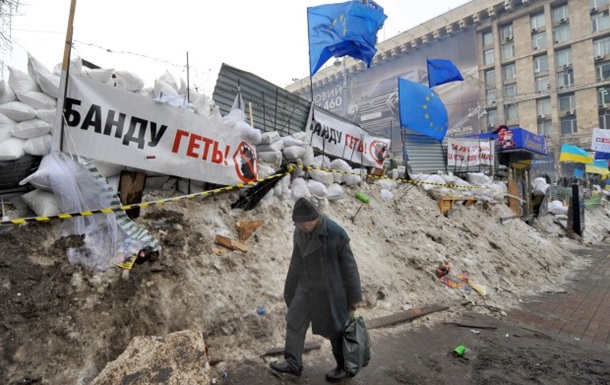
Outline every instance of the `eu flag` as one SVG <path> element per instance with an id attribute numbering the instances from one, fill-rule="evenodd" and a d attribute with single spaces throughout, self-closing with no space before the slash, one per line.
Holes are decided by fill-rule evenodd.
<path id="1" fill-rule="evenodd" d="M 427 62 L 429 85 L 429 87 L 433 87 L 439 85 L 455 81 L 462 81 L 464 80 L 460 72 L 456 66 L 449 60 L 443 59 L 428 59 Z"/>
<path id="2" fill-rule="evenodd" d="M 322 5 L 307 8 L 310 68 L 310 76 L 312 76 L 332 57 L 350 56 L 363 61 L 370 67 L 371 62 L 377 51 L 375 47 L 377 32 L 388 16 L 378 9 L 367 6 L 357 1 L 349 1 L 344 3 Z"/>
<path id="3" fill-rule="evenodd" d="M 448 129 L 448 118 L 447 111 L 444 104 L 435 91 L 428 87 L 404 79 L 398 78 L 398 89 L 399 105 L 400 125 L 433 138 L 440 142 L 445 136 Z"/>

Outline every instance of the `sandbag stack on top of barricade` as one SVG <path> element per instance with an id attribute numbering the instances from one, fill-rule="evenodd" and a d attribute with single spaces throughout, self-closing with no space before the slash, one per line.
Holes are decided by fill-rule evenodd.
<path id="1" fill-rule="evenodd" d="M 70 62 L 70 73 L 80 75 L 124 90 L 153 98 L 157 101 L 185 109 L 200 115 L 221 119 L 228 129 L 237 130 L 256 146 L 259 179 L 264 178 L 277 172 L 283 164 L 296 164 L 304 167 L 296 179 L 284 178 L 273 190 L 273 195 L 284 198 L 293 198 L 315 196 L 321 199 L 335 200 L 342 199 L 344 186 L 353 186 L 360 183 L 367 170 L 358 168 L 354 169 L 343 159 L 330 160 L 327 156 L 315 156 L 309 136 L 304 132 L 282 137 L 275 131 L 262 133 L 248 124 L 245 112 L 236 108 L 223 117 L 211 98 L 203 94 L 187 89 L 186 83 L 167 72 L 157 79 L 152 87 L 145 87 L 143 80 L 132 72 L 103 68 L 92 69 L 83 66 L 80 58 L 73 58 Z M 48 168 L 38 162 L 51 151 L 51 133 L 55 119 L 59 91 L 61 66 L 59 64 L 51 71 L 29 54 L 27 72 L 11 67 L 8 82 L 0 82 L 0 168 L 3 163 L 31 158 L 36 160 L 30 168 L 15 172 L 11 185 L 29 185 L 35 189 L 23 198 L 39 217 L 59 214 L 49 185 L 45 182 L 48 177 Z M 207 182 L 174 177 L 137 169 L 147 174 L 146 189 L 174 188 L 183 193 L 197 193 L 209 188 Z M 112 187 L 117 188 L 121 171 L 129 167 L 95 160 L 91 161 Z M 336 172 L 320 170 L 316 168 L 336 170 Z"/>

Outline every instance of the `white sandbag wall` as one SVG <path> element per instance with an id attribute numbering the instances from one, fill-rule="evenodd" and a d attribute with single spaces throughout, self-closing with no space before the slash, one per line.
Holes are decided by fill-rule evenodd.
<path id="1" fill-rule="evenodd" d="M 197 114 L 218 118 L 227 126 L 243 135 L 256 146 L 259 178 L 264 178 L 277 172 L 281 165 L 287 163 L 333 169 L 341 172 L 336 173 L 320 170 L 301 171 L 293 174 L 298 177 L 291 182 L 291 176 L 284 177 L 268 195 L 284 199 L 313 196 L 320 200 L 336 201 L 344 197 L 343 185 L 352 186 L 362 183 L 362 178 L 352 172 L 367 174 L 365 169 L 352 169 L 345 161 L 338 159 L 332 161 L 326 156 L 314 156 L 314 150 L 310 144 L 310 137 L 304 132 L 282 137 L 276 131 L 263 133 L 249 125 L 244 111 L 235 109 L 223 117 L 211 98 L 189 90 L 189 99 L 186 98 L 187 87 L 184 80 L 176 78 L 168 71 L 155 80 L 153 87 L 146 88 L 143 80 L 132 72 L 104 68 L 94 69 L 83 67 L 79 58 L 72 58 L 70 72 L 131 92 L 151 97 L 160 102 L 189 110 Z M 11 67 L 8 82 L 0 81 L 0 161 L 18 159 L 27 154 L 40 157 L 47 155 L 51 149 L 51 135 L 55 119 L 60 80 L 60 63 L 51 71 L 29 54 L 27 72 Z M 41 204 L 49 201 L 49 187 L 45 180 L 46 174 L 44 158 L 38 170 L 21 181 L 21 185 L 29 184 L 36 189 L 25 199 L 37 215 L 49 215 L 52 204 Z M 171 188 L 183 193 L 196 193 L 204 191 L 208 186 L 204 182 L 171 177 L 144 171 L 147 175 L 146 188 Z M 122 169 L 130 169 L 124 166 L 98 161 L 93 161 L 102 175 L 115 184 Z"/>

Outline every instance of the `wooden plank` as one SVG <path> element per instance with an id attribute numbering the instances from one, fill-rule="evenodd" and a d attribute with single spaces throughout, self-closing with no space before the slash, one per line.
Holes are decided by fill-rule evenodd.
<path id="1" fill-rule="evenodd" d="M 147 175 L 141 172 L 136 172 L 123 170 L 120 175 L 120 179 L 118 191 L 122 205 L 129 205 L 142 202 L 142 197 Z M 136 207 L 126 211 L 127 216 L 131 219 L 139 218 L 140 208 Z"/>
<path id="2" fill-rule="evenodd" d="M 263 223 L 263 221 L 238 221 L 236 224 L 238 231 L 238 237 L 240 241 L 244 241 L 249 239 L 253 232 L 255 232 Z"/>
<path id="3" fill-rule="evenodd" d="M 419 309 L 413 309 L 406 311 L 366 321 L 366 326 L 368 330 L 387 326 L 406 321 L 411 321 L 415 319 L 435 312 L 447 310 L 450 307 L 446 306 L 436 305 L 431 306 Z"/>
<path id="4" fill-rule="evenodd" d="M 521 204 L 518 198 L 514 198 L 519 196 L 520 190 L 516 181 L 509 178 L 507 186 L 509 197 L 509 206 L 516 216 L 521 217 Z"/>
<path id="5" fill-rule="evenodd" d="M 230 239 L 230 238 L 217 234 L 214 243 L 225 247 L 232 250 L 236 250 L 244 252 L 247 252 L 248 249 L 246 245 L 238 241 Z"/>
<path id="6" fill-rule="evenodd" d="M 262 356 L 270 356 L 282 354 L 284 353 L 284 347 L 280 347 L 276 348 L 273 348 L 265 352 Z M 304 351 L 305 352 L 313 350 L 320 349 L 321 345 L 320 343 L 316 342 L 309 342 L 305 344 Z"/>

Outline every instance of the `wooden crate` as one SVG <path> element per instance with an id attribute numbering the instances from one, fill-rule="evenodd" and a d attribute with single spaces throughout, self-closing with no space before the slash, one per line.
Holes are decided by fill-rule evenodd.
<path id="1" fill-rule="evenodd" d="M 456 204 L 460 204 L 464 206 L 471 206 L 477 204 L 477 199 L 470 197 L 444 197 L 439 199 L 438 203 L 439 209 L 443 215 L 447 216 L 446 215 L 448 211 L 454 209 Z"/>

